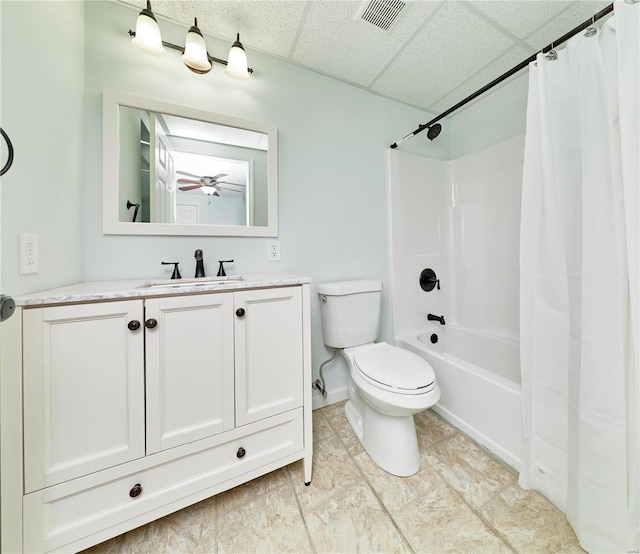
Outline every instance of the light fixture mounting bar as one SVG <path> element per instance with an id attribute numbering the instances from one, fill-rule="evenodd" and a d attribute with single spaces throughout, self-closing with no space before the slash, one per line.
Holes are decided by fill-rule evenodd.
<path id="1" fill-rule="evenodd" d="M 184 48 L 178 45 L 167 42 L 163 40 L 162 43 L 164 47 L 172 49 L 178 51 L 183 54 L 184 52 Z M 218 63 L 225 66 L 228 65 L 227 61 L 212 56 L 207 53 L 208 61 Z M 129 36 L 134 37 L 136 36 L 136 31 L 128 30 Z M 251 68 L 247 68 L 249 73 L 253 73 L 255 71 Z"/>

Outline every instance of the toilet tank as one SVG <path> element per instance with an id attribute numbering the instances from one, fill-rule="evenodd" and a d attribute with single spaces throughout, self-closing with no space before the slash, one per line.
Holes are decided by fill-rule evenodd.
<path id="1" fill-rule="evenodd" d="M 318 291 L 320 300 L 322 324 L 324 343 L 328 346 L 335 348 L 347 348 L 375 341 L 379 333 L 382 282 L 373 280 L 353 280 L 318 284 Z"/>

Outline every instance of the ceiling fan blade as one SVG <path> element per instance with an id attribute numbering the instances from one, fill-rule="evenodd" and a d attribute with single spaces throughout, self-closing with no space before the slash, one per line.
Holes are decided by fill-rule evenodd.
<path id="1" fill-rule="evenodd" d="M 226 176 L 229 175 L 224 173 L 220 173 L 216 175 L 211 177 L 212 180 L 216 181 L 221 178 Z"/>
<path id="2" fill-rule="evenodd" d="M 181 178 L 177 180 L 178 185 L 179 184 L 202 184 L 200 180 L 196 180 Z"/>
<path id="3" fill-rule="evenodd" d="M 224 184 L 231 185 L 239 187 L 244 187 L 247 185 L 241 184 L 228 182 L 222 181 L 217 181 L 216 184 Z"/>
<path id="4" fill-rule="evenodd" d="M 179 187 L 179 190 L 182 191 L 187 191 L 202 188 L 203 185 L 201 184 L 197 184 L 199 185 L 192 185 Z"/>
<path id="5" fill-rule="evenodd" d="M 235 188 L 228 187 L 223 185 L 221 186 L 219 186 L 215 187 L 219 190 L 223 190 L 226 191 L 240 194 L 244 194 L 244 190 L 240 190 Z"/>
<path id="6" fill-rule="evenodd" d="M 178 170 L 180 171 L 176 171 L 177 174 L 185 175 L 197 178 L 198 179 L 200 179 L 200 176 L 184 171 Z"/>

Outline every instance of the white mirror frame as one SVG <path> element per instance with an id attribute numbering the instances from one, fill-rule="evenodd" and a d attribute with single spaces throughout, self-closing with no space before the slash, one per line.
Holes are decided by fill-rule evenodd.
<path id="1" fill-rule="evenodd" d="M 233 117 L 111 90 L 103 90 L 103 233 L 109 235 L 152 235 L 278 237 L 278 211 L 277 128 L 272 125 Z M 193 225 L 170 223 L 136 223 L 119 221 L 119 158 L 120 106 L 124 106 L 182 117 L 264 133 L 268 136 L 268 193 L 267 198 L 268 226 L 213 225 L 201 224 Z"/>

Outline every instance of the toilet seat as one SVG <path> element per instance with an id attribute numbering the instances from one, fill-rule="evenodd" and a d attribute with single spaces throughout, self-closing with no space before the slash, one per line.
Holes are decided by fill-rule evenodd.
<path id="1" fill-rule="evenodd" d="M 376 343 L 354 349 L 354 363 L 355 367 L 363 378 L 374 386 L 393 392 L 401 394 L 423 394 L 431 391 L 437 386 L 433 369 L 428 362 L 412 352 L 384 343 Z"/>

